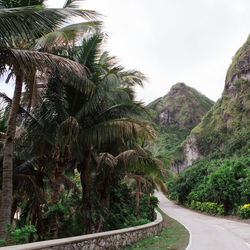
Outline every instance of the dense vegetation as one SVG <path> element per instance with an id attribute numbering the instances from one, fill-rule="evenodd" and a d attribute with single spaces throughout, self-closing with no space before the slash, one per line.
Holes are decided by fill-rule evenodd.
<path id="1" fill-rule="evenodd" d="M 185 160 L 185 154 L 183 149 L 192 136 L 196 139 L 196 145 L 202 158 L 193 163 L 193 165 L 180 174 L 179 179 L 169 181 L 168 185 L 169 191 L 169 196 L 177 201 L 190 207 L 211 213 L 226 214 L 230 213 L 239 215 L 243 218 L 249 218 L 250 188 L 250 160 L 249 156 L 250 142 L 250 101 L 249 97 L 250 83 L 245 74 L 249 74 L 249 61 L 247 61 L 250 51 L 250 36 L 242 48 L 238 50 L 229 69 L 227 74 L 225 87 L 222 96 L 205 116 L 202 120 L 192 131 L 190 136 L 183 142 L 182 146 L 176 149 L 173 155 L 179 155 L 179 161 Z"/>
<path id="2" fill-rule="evenodd" d="M 198 162 L 180 174 L 178 179 L 169 181 L 168 185 L 169 191 L 169 197 L 176 200 L 180 203 L 193 207 L 193 202 L 212 202 L 223 206 L 223 211 L 219 210 L 211 213 L 223 214 L 226 213 L 233 213 L 238 210 L 238 206 L 249 203 L 250 191 L 250 171 L 249 169 L 250 159 L 246 158 L 239 160 L 214 159 L 212 160 L 207 158 L 198 161 Z"/>
<path id="3" fill-rule="evenodd" d="M 150 111 L 141 103 L 134 100 L 134 85 L 143 85 L 145 77 L 140 71 L 128 70 L 117 64 L 117 59 L 102 49 L 105 38 L 95 12 L 77 9 L 76 1 L 68 0 L 62 9 L 47 9 L 42 0 L 34 1 L 1 1 L 0 4 L 0 30 L 1 42 L 0 51 L 1 57 L 0 64 L 1 74 L 9 82 L 11 78 L 15 81 L 15 90 L 12 100 L 1 92 L 0 97 L 5 104 L 0 113 L 1 145 L 0 164 L 1 178 L 1 202 L 0 235 L 3 244 L 9 244 L 63 237 L 103 231 L 142 224 L 154 220 L 155 216 L 154 209 L 159 201 L 152 195 L 157 184 L 166 190 L 163 180 L 165 165 L 143 146 L 155 139 L 155 131 L 151 123 Z M 63 27 L 68 17 L 79 16 L 88 20 L 84 22 Z M 2 26 L 7 21 L 9 25 L 8 33 Z"/>
<path id="4" fill-rule="evenodd" d="M 190 130 L 181 129 L 177 126 L 171 125 L 161 125 L 163 126 L 158 126 L 156 131 L 157 135 L 156 143 L 154 143 L 151 149 L 151 150 L 155 155 L 162 156 L 172 156 L 172 152 L 174 151 L 174 153 L 179 146 L 186 138 L 189 134 Z"/>

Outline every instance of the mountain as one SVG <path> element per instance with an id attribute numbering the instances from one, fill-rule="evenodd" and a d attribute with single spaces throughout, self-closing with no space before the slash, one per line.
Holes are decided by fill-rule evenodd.
<path id="1" fill-rule="evenodd" d="M 154 121 L 158 126 L 158 131 L 157 141 L 151 150 L 156 155 L 166 156 L 172 151 L 176 149 L 181 142 L 183 142 L 193 128 L 200 122 L 202 118 L 215 103 L 209 99 L 205 96 L 200 93 L 195 89 L 188 86 L 184 83 L 178 83 L 173 85 L 170 91 L 164 96 L 157 99 L 149 104 L 148 105 L 152 112 Z"/>
<path id="2" fill-rule="evenodd" d="M 173 155 L 175 159 L 174 169 L 179 172 L 190 166 L 199 158 L 210 156 L 210 158 L 226 158 L 242 156 L 246 155 L 250 146 L 250 64 L 250 35 L 247 40 L 241 48 L 237 51 L 227 72 L 226 77 L 224 90 L 221 97 L 204 117 L 200 123 L 193 129 L 188 137 Z"/>
<path id="3" fill-rule="evenodd" d="M 170 91 L 164 96 L 157 99 L 149 104 L 148 103 L 148 107 L 153 110 L 153 114 L 155 122 L 159 125 L 173 125 L 178 127 L 181 129 L 189 130 L 193 128 L 200 122 L 202 118 L 212 106 L 213 106 L 214 102 L 194 89 L 188 86 L 184 83 L 178 83 L 173 85 Z"/>

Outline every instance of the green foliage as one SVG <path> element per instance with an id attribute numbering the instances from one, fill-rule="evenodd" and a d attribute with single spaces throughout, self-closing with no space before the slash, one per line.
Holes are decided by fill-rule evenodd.
<path id="1" fill-rule="evenodd" d="M 239 216 L 243 219 L 249 219 L 250 217 L 250 204 L 244 204 L 243 206 L 239 206 L 238 208 L 238 212 Z"/>
<path id="2" fill-rule="evenodd" d="M 0 132 L 1 132 L 5 133 L 7 129 L 7 122 L 8 108 L 4 108 L 6 109 L 0 107 Z"/>
<path id="3" fill-rule="evenodd" d="M 125 184 L 120 184 L 118 188 L 112 188 L 111 195 L 112 196 L 111 203 L 111 209 L 108 215 L 107 222 L 105 225 L 105 230 L 112 230 L 116 229 L 129 227 L 134 226 L 141 225 L 149 222 L 155 220 L 155 209 L 158 205 L 158 201 L 157 197 L 144 195 L 140 200 L 140 216 L 137 216 L 136 212 L 135 203 L 135 198 L 130 192 Z"/>
<path id="4" fill-rule="evenodd" d="M 7 236 L 5 240 L 0 240 L 0 246 L 3 246 L 13 244 L 18 245 L 16 244 L 21 244 L 28 243 L 28 239 L 30 235 L 36 233 L 36 229 L 35 226 L 31 225 L 26 225 L 20 228 L 18 228 L 12 229 L 10 225 L 7 225 Z"/>
<path id="5" fill-rule="evenodd" d="M 183 83 L 174 84 L 168 94 L 163 97 L 159 98 L 148 105 L 152 112 L 153 117 L 157 124 L 159 124 L 159 117 L 160 113 L 164 112 L 171 116 L 171 121 L 167 121 L 167 125 L 174 124 L 180 128 L 187 130 L 191 130 L 193 128 L 198 124 L 209 109 L 213 106 L 214 102 L 209 99 L 205 96 L 200 93 L 196 90 L 188 86 Z"/>
<path id="6" fill-rule="evenodd" d="M 49 210 L 45 213 L 43 215 L 44 218 L 47 218 L 52 215 L 56 212 L 60 213 L 58 214 L 62 213 L 60 214 L 66 213 L 67 209 L 63 204 L 59 203 L 57 204 L 51 204 L 51 206 L 49 206 Z"/>
<path id="7" fill-rule="evenodd" d="M 169 197 L 183 204 L 187 203 L 201 210 L 210 210 L 215 213 L 210 202 L 223 206 L 226 213 L 235 213 L 239 205 L 248 204 L 250 200 L 250 167 L 249 150 L 250 146 L 249 97 L 250 81 L 240 77 L 245 61 L 245 56 L 249 54 L 249 36 L 246 43 L 237 52 L 227 73 L 226 85 L 221 98 L 215 104 L 202 120 L 192 131 L 190 136 L 184 141 L 182 145 L 193 135 L 196 140 L 196 144 L 200 153 L 205 157 L 197 161 L 190 167 L 180 174 L 177 180 L 173 179 L 168 181 Z M 183 145 L 175 150 L 172 154 L 176 162 L 182 161 Z M 232 78 L 236 73 L 239 78 L 234 82 Z"/>
<path id="8" fill-rule="evenodd" d="M 238 204 L 242 201 L 240 200 L 241 194 L 241 183 L 242 179 L 246 178 L 246 167 L 243 163 L 239 162 L 228 162 L 210 175 L 207 182 L 208 188 L 206 189 L 210 191 L 210 200 L 217 202 L 225 206 L 226 212 L 234 208 L 234 204 Z"/>
<path id="9" fill-rule="evenodd" d="M 187 203 L 186 205 L 191 208 L 194 209 L 201 210 L 199 211 L 205 212 L 209 214 L 215 215 L 215 214 L 219 215 L 223 215 L 225 212 L 224 207 L 221 203 L 220 205 L 216 203 L 212 202 L 201 202 L 192 200 L 190 204 Z"/>
<path id="10" fill-rule="evenodd" d="M 196 126 L 192 132 L 196 137 L 199 150 L 203 155 L 209 155 L 213 154 L 215 158 L 231 158 L 233 155 L 238 157 L 247 155 L 247 151 L 250 145 L 249 143 L 250 139 L 249 120 L 249 112 L 250 108 L 248 100 L 250 81 L 240 78 L 235 83 L 231 90 L 224 89 L 222 98 L 218 100 L 211 110 L 207 113 L 198 126 Z"/>
<path id="11" fill-rule="evenodd" d="M 157 140 L 155 144 L 153 145 L 152 150 L 153 154 L 156 155 L 167 156 L 172 154 L 172 152 L 176 152 L 178 147 L 184 140 L 190 132 L 189 130 L 180 129 L 178 126 L 172 126 L 174 125 L 169 126 L 165 125 L 166 126 L 160 126 L 159 130 L 157 133 Z M 174 154 L 177 155 L 177 154 L 178 153 Z"/>
<path id="12" fill-rule="evenodd" d="M 239 205 L 249 202 L 250 193 L 249 168 L 249 159 L 242 158 L 242 161 L 214 160 L 202 159 L 191 167 L 182 172 L 177 180 L 172 179 L 167 183 L 169 191 L 169 197 L 176 200 L 182 204 L 196 202 L 211 202 L 223 205 L 226 213 L 228 213 L 234 209 Z"/>

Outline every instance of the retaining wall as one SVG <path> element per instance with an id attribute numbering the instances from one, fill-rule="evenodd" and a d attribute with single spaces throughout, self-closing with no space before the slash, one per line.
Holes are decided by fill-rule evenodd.
<path id="1" fill-rule="evenodd" d="M 118 249 L 144 238 L 155 235 L 162 229 L 162 225 L 163 219 L 160 213 L 157 212 L 157 219 L 153 222 L 139 226 L 123 229 L 104 232 L 74 237 L 65 238 L 61 239 L 44 241 L 32 243 L 1 248 L 1 250 L 29 250 L 33 249 L 54 250 L 91 250 L 114 249 Z"/>

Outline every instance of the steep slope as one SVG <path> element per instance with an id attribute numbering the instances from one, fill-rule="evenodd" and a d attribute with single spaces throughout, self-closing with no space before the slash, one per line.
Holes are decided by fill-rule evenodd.
<path id="1" fill-rule="evenodd" d="M 193 88 L 190 87 L 183 83 L 178 83 L 173 85 L 171 89 L 168 94 L 162 97 L 157 99 L 149 104 L 148 107 L 154 111 L 154 116 L 155 122 L 159 125 L 174 125 L 182 129 L 188 130 L 191 129 L 199 123 L 201 119 L 212 106 L 215 103 L 203 95 Z"/>
<path id="2" fill-rule="evenodd" d="M 201 158 L 210 155 L 210 157 L 219 158 L 231 157 L 234 155 L 239 156 L 247 154 L 250 140 L 250 35 L 245 43 L 237 52 L 233 59 L 232 63 L 227 72 L 225 83 L 225 87 L 222 96 L 194 129 L 175 154 L 175 160 L 174 169 L 179 172 L 191 165 L 197 158 Z"/>
<path id="3" fill-rule="evenodd" d="M 176 149 L 180 143 L 184 141 L 189 134 L 192 128 L 193 128 L 200 122 L 202 118 L 212 106 L 215 103 L 200 93 L 196 90 L 190 87 L 183 83 L 176 83 L 171 89 L 168 94 L 162 97 L 157 99 L 148 105 L 152 112 L 155 123 L 158 125 L 159 129 L 157 142 L 155 144 L 150 150 L 156 155 L 166 156 Z"/>

